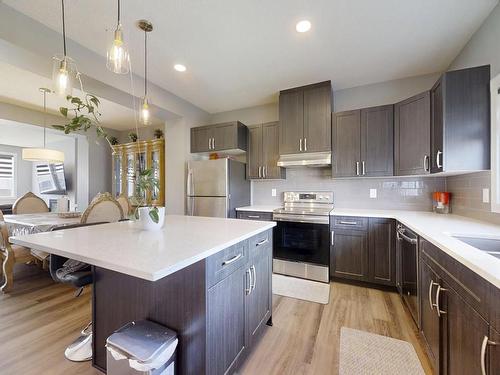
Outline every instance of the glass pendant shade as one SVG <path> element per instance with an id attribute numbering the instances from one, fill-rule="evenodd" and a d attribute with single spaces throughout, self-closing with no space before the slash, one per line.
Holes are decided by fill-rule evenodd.
<path id="1" fill-rule="evenodd" d="M 22 159 L 26 161 L 40 162 L 57 163 L 64 163 L 64 153 L 60 151 L 44 148 L 24 148 L 22 151 Z"/>
<path id="2" fill-rule="evenodd" d="M 118 74 L 129 74 L 129 55 L 127 47 L 124 43 L 122 25 L 118 24 L 117 28 L 112 35 L 112 41 L 110 42 L 110 46 L 107 52 L 107 68 L 111 71 Z"/>
<path id="3" fill-rule="evenodd" d="M 140 119 L 142 124 L 145 125 L 149 125 L 151 121 L 150 112 L 149 102 L 147 98 L 148 97 L 144 97 L 141 108 L 140 115 Z"/>
<path id="4" fill-rule="evenodd" d="M 53 57 L 53 72 L 52 76 L 54 88 L 54 92 L 58 95 L 62 97 L 67 97 L 68 95 L 72 95 L 73 85 L 76 78 L 76 70 L 75 65 L 72 59 L 66 56 L 59 56 L 57 55 Z"/>

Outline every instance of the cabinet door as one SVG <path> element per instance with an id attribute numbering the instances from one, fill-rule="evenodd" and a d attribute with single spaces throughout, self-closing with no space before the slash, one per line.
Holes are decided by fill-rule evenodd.
<path id="1" fill-rule="evenodd" d="M 369 218 L 369 281 L 380 284 L 395 286 L 395 222 L 391 219 Z"/>
<path id="2" fill-rule="evenodd" d="M 279 157 L 279 122 L 274 122 L 272 123 L 267 123 L 262 125 L 262 164 L 265 168 L 265 178 L 270 179 L 277 179 L 284 178 L 284 169 L 277 166 L 277 164 Z"/>
<path id="3" fill-rule="evenodd" d="M 439 298 L 439 305 L 444 312 L 443 318 L 445 321 L 445 333 L 446 337 L 444 350 L 446 361 L 446 373 L 456 375 L 481 374 L 481 347 L 484 337 L 489 335 L 489 327 L 487 322 L 476 312 L 447 284 L 442 282 L 443 287 L 445 291 L 441 292 Z"/>
<path id="4" fill-rule="evenodd" d="M 236 364 L 238 359 L 246 348 L 245 343 L 245 285 L 247 282 L 245 273 L 243 268 L 240 268 L 208 290 L 207 295 L 207 366 L 208 374 L 219 375 L 230 371 Z"/>
<path id="5" fill-rule="evenodd" d="M 213 127 L 213 149 L 216 151 L 231 149 L 237 149 L 237 124 L 233 122 L 232 123 L 224 124 L 217 125 Z"/>
<path id="6" fill-rule="evenodd" d="M 361 110 L 361 151 L 362 175 L 371 176 L 388 176 L 393 175 L 394 153 L 394 124 L 393 117 L 394 109 L 393 105 L 382 106 L 364 109 Z"/>
<path id="7" fill-rule="evenodd" d="M 341 112 L 333 114 L 332 137 L 333 152 L 332 161 L 332 177 L 347 177 L 358 176 L 360 172 L 360 110 Z"/>
<path id="8" fill-rule="evenodd" d="M 444 125 L 443 121 L 444 117 L 443 108 L 443 78 L 441 78 L 434 86 L 431 90 L 431 158 L 431 172 L 434 173 L 443 171 L 443 145 Z"/>
<path id="9" fill-rule="evenodd" d="M 492 328 L 490 328 L 490 334 L 488 338 L 489 339 L 487 347 L 488 349 L 486 358 L 484 359 L 489 365 L 489 372 L 487 369 L 487 375 L 500 375 L 500 334 Z"/>
<path id="10" fill-rule="evenodd" d="M 331 266 L 333 270 L 333 276 L 342 278 L 366 281 L 368 278 L 368 239 L 367 232 L 363 231 L 347 230 L 334 229 L 334 242 L 331 260 Z"/>
<path id="11" fill-rule="evenodd" d="M 262 159 L 262 140 L 263 142 L 262 133 L 262 125 L 258 125 L 249 128 L 248 148 L 247 159 L 247 178 L 252 179 L 257 179 L 262 177 L 259 173 L 263 164 Z"/>
<path id="12" fill-rule="evenodd" d="M 395 105 L 395 175 L 420 175 L 429 173 L 430 169 L 429 163 L 430 163 L 430 95 L 428 91 L 408 99 Z"/>
<path id="13" fill-rule="evenodd" d="M 299 90 L 280 92 L 279 103 L 280 135 L 280 143 L 279 150 L 280 154 L 292 154 L 302 152 L 300 147 L 303 137 L 303 91 Z"/>
<path id="14" fill-rule="evenodd" d="M 206 152 L 210 151 L 210 139 L 212 135 L 211 132 L 211 128 L 207 127 L 201 127 L 197 128 L 191 128 L 191 153 Z"/>
<path id="15" fill-rule="evenodd" d="M 269 245 L 265 245 L 260 248 L 249 249 L 255 254 L 251 254 L 251 264 L 250 271 L 252 275 L 253 288 L 246 300 L 247 324 L 247 347 L 252 347 L 258 336 L 264 328 L 271 314 L 272 299 L 271 286 L 272 264 L 272 250 L 269 241 Z"/>
<path id="16" fill-rule="evenodd" d="M 440 319 L 436 313 L 435 302 L 434 298 L 439 281 L 438 277 L 426 263 L 420 260 L 420 297 L 421 319 L 421 332 L 427 346 L 429 357 L 435 373 L 439 373 L 440 353 L 440 343 L 441 339 L 440 334 Z"/>
<path id="17" fill-rule="evenodd" d="M 303 99 L 304 103 L 304 130 L 303 151 L 308 152 L 312 152 L 331 151 L 331 119 L 332 105 L 331 107 L 332 98 L 331 85 L 323 85 L 321 86 L 308 88 L 304 89 Z"/>

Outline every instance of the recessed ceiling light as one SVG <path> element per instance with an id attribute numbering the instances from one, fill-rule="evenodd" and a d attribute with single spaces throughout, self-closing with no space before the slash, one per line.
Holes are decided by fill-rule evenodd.
<path id="1" fill-rule="evenodd" d="M 174 67 L 175 70 L 179 72 L 185 72 L 187 68 L 186 67 L 185 65 L 179 64 L 175 64 Z"/>
<path id="2" fill-rule="evenodd" d="M 309 31 L 311 28 L 311 22 L 307 20 L 301 20 L 303 21 L 299 21 L 296 25 L 296 31 L 300 33 L 303 33 Z"/>

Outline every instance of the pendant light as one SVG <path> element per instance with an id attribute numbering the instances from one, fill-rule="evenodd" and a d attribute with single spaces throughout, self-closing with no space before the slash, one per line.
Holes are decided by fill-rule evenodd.
<path id="1" fill-rule="evenodd" d="M 72 94 L 73 84 L 73 78 L 75 75 L 75 65 L 73 60 L 67 56 L 65 25 L 65 15 L 64 0 L 61 0 L 62 22 L 63 50 L 63 54 L 62 56 L 58 54 L 53 57 L 53 80 L 55 93 L 63 97 L 65 97 Z"/>
<path id="2" fill-rule="evenodd" d="M 140 20 L 137 24 L 140 29 L 144 31 L 144 41 L 145 45 L 144 52 L 144 96 L 142 102 L 141 110 L 140 114 L 140 118 L 143 125 L 149 125 L 151 121 L 150 115 L 150 111 L 149 107 L 150 105 L 149 101 L 147 97 L 147 34 L 153 30 L 153 26 L 152 23 L 146 20 Z"/>
<path id="3" fill-rule="evenodd" d="M 43 148 L 24 148 L 22 151 L 22 156 L 23 160 L 28 161 L 40 162 L 59 163 L 64 163 L 64 153 L 59 151 L 46 148 L 46 95 L 52 91 L 47 88 L 40 88 L 39 90 L 43 95 L 43 105 L 44 109 L 43 122 Z"/>
<path id="4" fill-rule="evenodd" d="M 114 32 L 113 36 L 113 40 L 111 45 L 107 53 L 107 68 L 111 71 L 118 74 L 128 74 L 129 70 L 129 55 L 128 50 L 124 44 L 123 35 L 122 25 L 121 23 L 120 0 L 117 0 L 117 11 L 118 15 L 117 20 L 117 26 Z"/>

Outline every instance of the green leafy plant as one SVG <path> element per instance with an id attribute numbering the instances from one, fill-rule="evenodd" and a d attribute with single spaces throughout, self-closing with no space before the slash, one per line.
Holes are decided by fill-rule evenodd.
<path id="1" fill-rule="evenodd" d="M 155 189 L 159 189 L 159 180 L 155 177 L 153 169 L 145 169 L 138 174 L 136 181 L 135 195 L 132 199 L 134 205 L 137 207 L 135 213 L 136 218 L 138 218 L 138 208 L 144 206 L 146 203 L 146 197 L 148 192 L 150 193 L 154 192 Z M 149 215 L 153 222 L 158 223 L 159 221 L 159 213 L 157 207 L 150 207 L 149 211 Z"/>
<path id="2" fill-rule="evenodd" d="M 118 138 L 113 136 L 109 137 L 108 138 L 108 139 L 111 145 L 118 145 L 119 143 Z"/>
<path id="3" fill-rule="evenodd" d="M 160 139 L 163 138 L 164 134 L 162 130 L 160 129 L 155 129 L 153 134 L 156 139 Z"/>
<path id="4" fill-rule="evenodd" d="M 128 136 L 131 141 L 132 142 L 136 142 L 138 138 L 137 134 L 134 132 L 130 132 L 129 131 Z"/>

